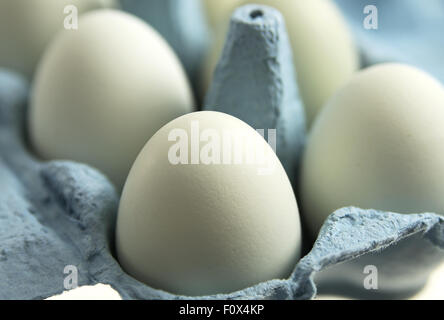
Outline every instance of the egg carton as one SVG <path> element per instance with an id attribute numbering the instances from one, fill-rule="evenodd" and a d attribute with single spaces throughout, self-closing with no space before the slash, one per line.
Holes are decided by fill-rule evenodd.
<path id="1" fill-rule="evenodd" d="M 406 297 L 419 290 L 426 282 L 429 274 L 444 258 L 444 217 L 432 213 L 412 214 L 408 215 L 349 207 L 341 209 L 331 214 L 324 224 L 317 239 L 306 255 L 299 261 L 288 279 L 267 281 L 233 293 L 199 297 L 180 296 L 150 287 L 129 276 L 120 267 L 114 253 L 114 232 L 119 196 L 107 178 L 96 170 L 83 164 L 67 161 L 42 162 L 35 158 L 28 147 L 25 122 L 29 89 L 25 79 L 6 70 L 0 70 L 0 284 L 0 299 L 40 299 L 64 292 L 65 267 L 73 265 L 78 269 L 78 285 L 109 284 L 125 299 L 311 299 L 316 295 L 317 287 L 323 292 L 341 293 L 361 297 Z M 278 128 L 277 146 L 278 154 L 290 177 L 296 177 L 298 160 L 305 140 L 305 128 L 303 111 L 294 76 L 290 50 L 282 17 L 274 10 L 264 7 L 248 6 L 236 11 L 223 55 L 204 105 L 210 109 L 217 105 L 220 111 L 230 112 L 257 128 Z M 221 75 L 242 72 L 247 76 L 255 61 L 243 60 L 239 50 L 250 50 L 271 62 L 262 71 L 255 88 L 246 82 L 227 83 Z M 365 290 L 364 282 L 366 266 L 377 266 L 379 290 Z M 253 98 L 256 105 L 263 109 L 253 112 L 249 109 Z M 246 38 L 243 48 L 233 45 L 240 38 Z M 237 101 L 237 110 L 225 109 L 232 101 Z M 288 123 L 289 112 L 296 120 Z M 259 9 L 263 17 L 252 14 Z"/>

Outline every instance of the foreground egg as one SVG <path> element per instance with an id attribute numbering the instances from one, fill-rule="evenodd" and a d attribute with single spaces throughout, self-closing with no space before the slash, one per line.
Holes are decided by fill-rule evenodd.
<path id="1" fill-rule="evenodd" d="M 188 114 L 173 120 L 156 133 L 145 146 L 132 167 L 121 198 L 117 224 L 117 251 L 119 260 L 124 270 L 137 279 L 153 287 L 181 295 L 202 295 L 233 292 L 267 280 L 288 277 L 295 266 L 300 254 L 301 236 L 298 208 L 292 188 L 284 170 L 273 150 L 257 132 L 239 119 L 219 112 L 205 111 Z M 252 145 L 263 156 L 261 161 L 248 161 Z"/>
<path id="2" fill-rule="evenodd" d="M 192 111 L 193 98 L 183 69 L 174 53 L 160 35 L 144 22 L 131 15 L 113 10 L 101 10 L 85 14 L 79 21 L 79 29 L 75 31 L 64 31 L 58 35 L 46 52 L 37 71 L 32 92 L 29 120 L 30 128 L 30 140 L 37 154 L 46 159 L 69 159 L 89 164 L 103 171 L 115 184 L 118 188 L 122 187 L 133 162 L 141 149 L 153 134 L 165 124 L 175 118 Z"/>
<path id="3" fill-rule="evenodd" d="M 339 10 L 331 0 L 244 0 L 243 3 L 254 3 L 266 5 L 276 8 L 283 14 L 293 52 L 293 59 L 298 81 L 301 97 L 304 103 L 307 117 L 307 123 L 309 127 L 326 101 L 341 87 L 347 82 L 359 66 L 359 57 L 349 30 L 344 18 Z M 221 54 L 226 36 L 226 27 L 222 24 L 215 36 L 215 43 L 205 63 L 202 79 L 202 92 L 204 95 L 211 82 L 213 73 Z M 229 15 L 224 18 L 229 20 Z"/>
<path id="4" fill-rule="evenodd" d="M 413 67 L 399 64 L 382 64 L 367 69 L 356 74 L 351 81 L 332 98 L 321 113 L 313 127 L 308 140 L 303 160 L 301 180 L 301 204 L 308 225 L 315 236 L 322 224 L 329 214 L 341 207 L 354 206 L 403 213 L 433 212 L 440 214 L 444 213 L 444 91 L 443 85 L 427 74 Z"/>
<path id="5" fill-rule="evenodd" d="M 118 3 L 114 0 L 31 0 L 0 0 L 0 67 L 5 67 L 20 72 L 29 77 L 31 77 L 38 62 L 46 47 L 57 32 L 63 29 L 65 20 L 72 13 L 69 9 L 66 14 L 64 10 L 66 6 L 73 5 L 77 8 L 77 14 L 80 15 L 90 10 L 111 7 L 115 7 Z"/>

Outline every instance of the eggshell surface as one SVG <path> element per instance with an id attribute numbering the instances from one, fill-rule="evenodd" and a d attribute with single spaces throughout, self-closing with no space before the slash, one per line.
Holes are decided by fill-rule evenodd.
<path id="1" fill-rule="evenodd" d="M 306 220 L 313 234 L 317 232 L 328 215 L 338 208 L 349 206 L 403 213 L 430 212 L 444 214 L 444 110 L 444 89 L 441 83 L 419 69 L 401 64 L 381 64 L 367 69 L 355 75 L 351 81 L 330 100 L 315 123 L 309 136 L 303 160 L 301 180 L 301 203 Z"/>
<path id="2" fill-rule="evenodd" d="M 117 224 L 116 244 L 119 260 L 124 270 L 137 279 L 153 287 L 177 294 L 192 296 L 232 292 L 271 279 L 288 277 L 295 266 L 300 254 L 301 234 L 298 209 L 292 188 L 284 170 L 272 149 L 256 131 L 237 118 L 219 112 L 205 111 L 188 114 L 170 122 L 155 134 L 145 146 L 132 167 L 121 198 Z M 262 165 L 258 163 L 216 164 L 190 164 L 172 164 L 169 160 L 170 147 L 175 143 L 169 140 L 170 134 L 176 130 L 184 130 L 190 142 L 186 150 L 191 159 L 193 134 L 192 124 L 198 122 L 201 136 L 207 129 L 222 135 L 224 130 L 244 130 L 253 143 L 262 147 L 274 169 L 268 174 L 259 174 Z M 205 143 L 200 142 L 202 151 L 205 147 Z"/>
<path id="3" fill-rule="evenodd" d="M 79 21 L 79 29 L 75 31 L 64 31 L 54 41 L 46 52 L 37 72 L 32 92 L 29 118 L 30 138 L 33 148 L 39 156 L 45 159 L 66 159 L 87 163 L 101 170 L 110 178 L 118 188 L 122 187 L 133 162 L 144 145 L 155 132 L 172 119 L 192 111 L 193 99 L 188 81 L 178 59 L 164 40 L 146 23 L 129 14 L 113 10 L 101 10 L 84 15 Z"/>
<path id="4" fill-rule="evenodd" d="M 208 22 L 210 23 L 211 27 L 216 28 L 220 27 L 220 24 L 228 25 L 228 21 L 227 17 L 231 15 L 235 9 L 237 7 L 243 4 L 243 0 L 228 0 L 222 1 L 208 0 L 204 0 L 203 2 Z"/>
<path id="5" fill-rule="evenodd" d="M 46 47 L 57 32 L 64 28 L 64 23 L 66 18 L 70 19 L 71 10 L 64 12 L 65 7 L 74 5 L 77 10 L 77 17 L 86 12 L 96 9 L 116 7 L 118 3 L 114 0 L 40 0 L 36 1 L 22 0 L 2 0 L 0 3 L 0 41 L 1 45 L 0 56 L 0 67 L 5 67 L 20 72 L 30 78 L 31 78 L 37 64 Z"/>

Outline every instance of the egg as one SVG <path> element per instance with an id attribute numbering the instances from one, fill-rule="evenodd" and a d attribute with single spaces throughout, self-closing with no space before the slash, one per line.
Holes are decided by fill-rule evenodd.
<path id="1" fill-rule="evenodd" d="M 124 188 L 118 213 L 116 239 L 118 258 L 123 269 L 135 278 L 153 287 L 177 294 L 193 296 L 233 292 L 270 279 L 289 277 L 300 255 L 301 235 L 298 207 L 289 179 L 271 147 L 259 133 L 242 121 L 227 114 L 211 111 L 204 111 L 185 115 L 170 122 L 157 132 L 143 148 L 132 168 Z M 257 153 L 263 155 L 254 160 L 247 155 Z"/>
<path id="2" fill-rule="evenodd" d="M 121 189 L 133 162 L 144 145 L 158 129 L 171 120 L 193 110 L 193 99 L 188 81 L 179 60 L 161 36 L 143 21 L 129 14 L 114 10 L 102 10 L 84 14 L 79 21 L 79 29 L 74 31 L 65 30 L 57 36 L 46 51 L 38 68 L 32 89 L 29 116 L 29 129 L 31 145 L 38 156 L 44 159 L 67 159 L 86 163 L 99 169 L 107 175 L 119 190 Z"/>
<path id="3" fill-rule="evenodd" d="M 309 127 L 326 101 L 341 87 L 345 84 L 359 67 L 359 57 L 346 22 L 336 5 L 331 0 L 253 0 L 244 0 L 244 3 L 257 3 L 271 6 L 277 9 L 283 14 L 292 47 L 294 61 L 301 97 L 304 103 L 307 119 L 307 124 Z M 212 79 L 213 72 L 221 54 L 226 36 L 226 28 L 221 26 L 215 35 L 215 42 L 204 64 L 201 85 L 203 95 L 207 91 Z M 229 15 L 224 18 L 229 20 Z"/>
<path id="4" fill-rule="evenodd" d="M 65 13 L 64 8 L 69 5 L 74 5 L 77 9 L 77 14 L 80 15 L 91 10 L 96 9 L 113 7 L 117 6 L 117 0 L 40 0 L 36 1 L 22 0 L 2 0 L 0 3 L 0 41 L 1 45 L 0 56 L 0 67 L 8 68 L 19 72 L 31 78 L 37 64 L 46 47 L 57 32 L 64 28 L 64 20 L 70 16 L 71 12 Z"/>
<path id="5" fill-rule="evenodd" d="M 400 213 L 418 213 L 425 212 L 444 213 L 444 133 L 444 87 L 438 81 L 419 69 L 401 64 L 381 64 L 369 68 L 356 74 L 347 85 L 336 94 L 327 104 L 315 123 L 309 136 L 303 159 L 300 189 L 300 199 L 307 224 L 312 234 L 316 234 L 327 216 L 337 209 L 346 206 L 355 206 L 367 209 L 375 209 Z"/>
<path id="6" fill-rule="evenodd" d="M 227 24 L 229 19 L 227 19 L 233 12 L 237 6 L 241 6 L 244 0 L 226 0 L 222 1 L 208 0 L 204 0 L 203 3 L 207 18 L 209 23 L 212 28 L 216 28 L 220 27 L 220 24 Z"/>

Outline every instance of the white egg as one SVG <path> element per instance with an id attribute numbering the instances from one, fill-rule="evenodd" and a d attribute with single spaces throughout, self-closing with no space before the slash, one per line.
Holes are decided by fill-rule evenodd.
<path id="1" fill-rule="evenodd" d="M 444 90 L 443 85 L 427 74 L 413 67 L 400 64 L 382 64 L 367 69 L 356 74 L 349 83 L 334 96 L 325 107 L 313 127 L 308 140 L 303 161 L 301 180 L 301 202 L 306 222 L 315 235 L 327 216 L 336 209 L 347 206 L 355 206 L 367 209 L 371 208 L 401 213 L 433 212 L 444 214 Z"/>
<path id="2" fill-rule="evenodd" d="M 85 14 L 79 21 L 79 29 L 75 31 L 64 31 L 57 36 L 46 52 L 37 71 L 32 92 L 29 119 L 30 140 L 37 154 L 45 159 L 68 159 L 87 163 L 103 171 L 115 184 L 118 188 L 122 187 L 133 162 L 144 145 L 155 132 L 172 119 L 192 111 L 193 100 L 188 81 L 177 57 L 161 36 L 143 21 L 129 14 L 113 10 L 102 10 Z"/>
<path id="3" fill-rule="evenodd" d="M 298 83 L 302 99 L 304 103 L 307 116 L 307 123 L 309 127 L 326 101 L 341 87 L 345 84 L 359 67 L 359 57 L 346 23 L 341 13 L 332 1 L 328 0 L 244 0 L 244 3 L 255 3 L 268 5 L 277 9 L 283 14 L 292 47 L 294 63 L 297 75 Z M 204 67 L 202 79 L 202 93 L 206 92 L 212 79 L 213 73 L 221 54 L 226 37 L 226 28 L 221 25 L 215 36 L 215 42 Z M 228 21 L 229 15 L 224 18 Z"/>
<path id="4" fill-rule="evenodd" d="M 226 0 L 222 1 L 216 0 L 204 0 L 203 2 L 208 21 L 211 27 L 216 28 L 220 27 L 220 24 L 228 24 L 228 18 L 232 14 L 236 7 L 241 6 L 244 0 Z"/>
<path id="5" fill-rule="evenodd" d="M 288 277 L 295 266 L 300 254 L 301 236 L 298 208 L 292 188 L 284 170 L 273 150 L 260 134 L 239 119 L 219 112 L 204 111 L 189 114 L 173 120 L 156 133 L 145 146 L 135 162 L 125 185 L 118 214 L 116 243 L 119 260 L 125 271 L 139 280 L 153 287 L 184 295 L 204 295 L 236 291 L 270 279 Z M 252 147 L 268 161 L 247 161 Z M 205 155 L 211 149 L 209 156 L 214 160 L 210 163 Z M 176 156 L 180 156 L 184 160 L 177 164 Z M 178 145 L 182 146 L 179 150 L 174 147 Z"/>
<path id="6" fill-rule="evenodd" d="M 17 0 L 0 0 L 0 67 L 5 67 L 20 72 L 29 77 L 31 77 L 38 62 L 44 50 L 56 33 L 64 28 L 65 19 L 69 20 L 73 12 L 69 9 L 65 14 L 64 9 L 70 5 L 74 5 L 77 9 L 77 14 L 80 15 L 90 10 L 117 6 L 116 0 Z"/>

